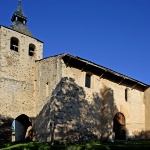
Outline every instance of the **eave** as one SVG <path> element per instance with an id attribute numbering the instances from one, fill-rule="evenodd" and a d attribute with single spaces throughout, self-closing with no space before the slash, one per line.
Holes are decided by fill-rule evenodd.
<path id="1" fill-rule="evenodd" d="M 137 89 L 141 91 L 145 91 L 148 87 L 149 89 L 149 85 L 132 78 L 117 72 L 110 69 L 94 63 L 79 57 L 68 54 L 63 54 L 63 56 L 62 57 L 66 65 L 67 66 L 74 67 L 80 69 L 81 71 L 90 72 L 100 77 L 100 78 L 104 78 L 114 82 L 120 85 L 123 85 L 131 88 L 132 89 Z"/>

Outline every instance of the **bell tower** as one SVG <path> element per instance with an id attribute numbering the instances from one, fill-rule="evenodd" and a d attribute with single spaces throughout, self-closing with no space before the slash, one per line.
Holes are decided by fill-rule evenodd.
<path id="1" fill-rule="evenodd" d="M 0 118 L 6 118 L 6 122 L 8 122 L 8 118 L 15 120 L 18 116 L 22 115 L 27 116 L 30 118 L 35 118 L 35 98 L 34 94 L 35 88 L 35 78 L 36 66 L 35 61 L 42 59 L 43 49 L 43 42 L 33 37 L 26 25 L 27 23 L 27 18 L 23 12 L 21 4 L 21 0 L 19 0 L 17 10 L 13 14 L 11 19 L 12 23 L 10 27 L 0 26 L 0 94 L 1 92 L 0 101 Z M 5 137 L 0 135 L 0 140 L 1 142 L 1 137 Z M 11 130 L 11 124 L 10 127 Z"/>

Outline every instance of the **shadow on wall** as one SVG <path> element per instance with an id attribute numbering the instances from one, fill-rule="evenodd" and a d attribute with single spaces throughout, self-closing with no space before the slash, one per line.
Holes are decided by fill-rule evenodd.
<path id="1" fill-rule="evenodd" d="M 26 136 L 24 131 L 21 137 L 27 141 L 31 141 L 33 139 L 40 141 L 46 141 L 54 143 L 55 142 L 61 142 L 61 143 L 65 142 L 69 143 L 82 142 L 94 140 L 106 140 L 113 139 L 114 131 L 116 136 L 115 138 L 119 140 L 125 139 L 128 132 L 125 127 L 125 118 L 122 113 L 119 113 L 117 108 L 114 102 L 113 90 L 105 86 L 97 93 L 92 93 L 90 101 L 86 99 L 86 94 L 83 88 L 75 83 L 75 80 L 71 78 L 62 78 L 61 80 L 54 90 L 50 99 L 44 106 L 39 115 L 35 118 L 29 118 L 25 115 L 21 115 L 16 118 L 16 121 L 20 122 L 25 128 Z M 12 125 L 13 119 L 8 117 L 4 117 L 0 115 L 0 142 L 6 141 L 11 141 L 12 135 Z M 131 136 L 131 140 L 150 139 L 150 131 L 135 132 Z M 34 127 L 34 138 L 33 135 L 32 124 L 34 124 L 33 129 Z M 20 133 L 20 128 L 18 128 L 18 133 Z M 23 140 L 20 137 L 18 141 Z"/>
<path id="2" fill-rule="evenodd" d="M 112 90 L 105 86 L 103 88 L 99 93 L 93 93 L 92 98 L 90 102 L 86 100 L 86 95 L 84 89 L 75 83 L 75 80 L 71 78 L 62 78 L 58 85 L 56 87 L 52 94 L 51 98 L 48 102 L 43 108 L 39 114 L 36 118 L 36 124 L 34 125 L 35 133 L 36 140 L 42 141 L 61 142 L 80 142 L 92 140 L 106 139 L 112 134 L 113 130 L 113 124 L 114 114 L 118 111 L 114 103 L 113 92 Z"/>
<path id="3" fill-rule="evenodd" d="M 132 135 L 129 135 L 127 140 L 138 140 L 136 141 L 141 140 L 150 140 L 150 130 L 144 131 L 140 131 L 136 130 L 132 132 Z M 127 133 L 128 135 L 128 130 Z"/>
<path id="4" fill-rule="evenodd" d="M 29 141 L 33 139 L 40 141 L 57 142 L 62 142 L 60 143 L 66 142 L 71 143 L 88 141 L 95 140 L 107 140 L 112 139 L 115 131 L 116 139 L 121 140 L 126 138 L 125 136 L 128 132 L 125 127 L 125 117 L 122 113 L 118 113 L 118 110 L 115 103 L 114 104 L 113 90 L 104 85 L 102 89 L 98 92 L 94 92 L 91 96 L 90 100 L 87 100 L 86 94 L 83 88 L 77 84 L 76 84 L 74 79 L 65 77 L 67 78 L 62 78 L 52 93 L 50 100 L 45 104 L 43 108 L 39 114 L 36 118 L 29 118 L 25 115 L 18 116 L 15 120 L 22 124 L 18 129 L 18 133 L 20 133 L 20 127 L 24 126 L 23 134 L 18 134 L 18 141 L 24 140 Z M 13 119 L 8 117 L 4 117 L 0 115 L 0 141 L 11 141 L 12 136 L 12 125 Z M 150 131 L 141 132 L 133 133 L 130 139 L 150 139 Z M 33 135 L 33 130 L 34 128 L 34 138 Z M 32 130 L 32 123 L 34 125 Z"/>
<path id="5" fill-rule="evenodd" d="M 115 138 L 111 136 L 114 136 L 113 131 L 114 133 L 113 124 L 114 126 L 113 120 L 114 122 L 114 116 L 118 111 L 118 110 L 114 101 L 113 92 L 113 90 L 104 85 L 100 92 L 101 93 L 95 93 L 93 96 L 93 100 L 94 102 L 92 106 L 94 109 L 97 105 L 97 108 L 95 109 L 95 113 L 99 108 L 100 112 L 99 111 L 100 116 L 98 116 L 102 119 L 100 119 L 101 123 L 101 140 L 105 140 L 109 138 Z M 99 106 L 96 104 L 100 103 L 100 105 Z"/>
<path id="6" fill-rule="evenodd" d="M 12 139 L 11 140 L 12 136 L 12 124 L 13 118 L 7 117 L 3 117 L 5 116 L 0 115 L 0 142 L 10 142 Z"/>

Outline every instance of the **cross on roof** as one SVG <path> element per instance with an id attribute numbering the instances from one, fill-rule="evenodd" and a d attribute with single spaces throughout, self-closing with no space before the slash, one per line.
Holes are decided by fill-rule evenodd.
<path id="1" fill-rule="evenodd" d="M 18 5 L 21 5 L 21 0 L 18 0 Z"/>

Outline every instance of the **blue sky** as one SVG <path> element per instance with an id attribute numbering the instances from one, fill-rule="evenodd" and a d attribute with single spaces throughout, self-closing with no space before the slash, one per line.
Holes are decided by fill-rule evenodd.
<path id="1" fill-rule="evenodd" d="M 86 59 L 113 70 L 138 80 L 145 83 L 150 84 L 150 11 L 150 0 L 42 0 L 22 0 L 22 7 L 25 14 L 28 18 L 27 25 L 34 37 L 44 42 L 44 57 L 46 57 L 62 53 L 68 53 Z M 11 18 L 13 13 L 17 8 L 18 0 L 0 0 L 0 24 L 9 27 L 11 24 Z"/>

